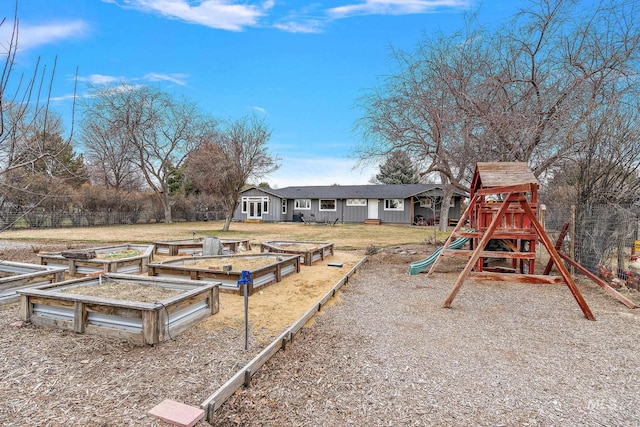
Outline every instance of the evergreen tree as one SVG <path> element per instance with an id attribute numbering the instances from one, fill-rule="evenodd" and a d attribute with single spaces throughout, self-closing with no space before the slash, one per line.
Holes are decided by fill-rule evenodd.
<path id="1" fill-rule="evenodd" d="M 416 168 L 407 153 L 403 151 L 397 150 L 390 153 L 384 163 L 380 165 L 380 172 L 375 176 L 375 180 L 381 184 L 412 184 L 419 183 L 419 179 Z"/>

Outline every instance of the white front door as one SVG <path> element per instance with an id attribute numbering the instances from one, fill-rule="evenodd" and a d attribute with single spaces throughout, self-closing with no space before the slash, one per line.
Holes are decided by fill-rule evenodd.
<path id="1" fill-rule="evenodd" d="M 262 219 L 262 199 L 249 199 L 247 209 L 247 219 Z"/>
<path id="2" fill-rule="evenodd" d="M 378 206 L 379 200 L 377 199 L 368 199 L 367 206 L 368 204 L 368 214 L 367 219 L 379 219 L 378 216 Z"/>

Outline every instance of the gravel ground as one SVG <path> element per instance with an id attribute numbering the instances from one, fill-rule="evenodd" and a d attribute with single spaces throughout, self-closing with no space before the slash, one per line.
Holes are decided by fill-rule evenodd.
<path id="1" fill-rule="evenodd" d="M 639 316 L 591 285 L 581 284 L 582 292 L 598 321 L 587 321 L 566 286 L 466 282 L 450 309 L 441 308 L 458 273 L 439 273 L 431 277 L 406 275 L 406 265 L 390 265 L 388 261 L 374 257 L 344 289 L 339 303 L 331 307 L 310 327 L 302 332 L 288 351 L 279 354 L 253 378 L 251 387 L 236 394 L 221 408 L 213 424 L 223 426 L 347 426 L 636 426 L 640 417 Z"/>
<path id="2" fill-rule="evenodd" d="M 202 421 L 197 426 L 526 426 L 636 426 L 640 417 L 639 320 L 637 310 L 629 310 L 589 282 L 579 286 L 598 321 L 587 321 L 566 286 L 478 282 L 466 282 L 449 310 L 442 307 L 461 266 L 447 261 L 434 277 L 406 274 L 408 262 L 425 256 L 422 252 L 409 257 L 402 252 L 384 252 L 372 257 L 338 295 L 336 303 L 323 310 L 319 316 L 252 378 L 252 385 L 229 398 L 210 423 Z M 163 425 L 144 415 L 151 406 L 166 397 L 192 404 L 200 402 L 217 387 L 206 379 L 221 373 L 220 384 L 254 355 L 238 351 L 243 334 L 229 328 L 204 337 L 200 327 L 186 332 L 175 341 L 147 349 L 88 336 L 46 331 L 31 327 L 16 329 L 5 322 L 15 317 L 16 308 L 0 309 L 5 317 L 0 329 L 0 425 L 102 425 Z M 6 352 L 24 334 L 31 338 L 19 351 Z M 639 302 L 637 291 L 626 295 Z M 26 244 L 24 257 L 28 257 L 31 244 Z M 0 245 L 0 251 L 19 249 Z"/>

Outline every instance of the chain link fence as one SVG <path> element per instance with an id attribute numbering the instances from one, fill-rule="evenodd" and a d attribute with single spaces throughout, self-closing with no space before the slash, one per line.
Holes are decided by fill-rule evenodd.
<path id="1" fill-rule="evenodd" d="M 160 223 L 164 221 L 164 213 L 160 211 L 115 211 L 111 210 L 105 211 L 47 212 L 48 211 L 13 212 L 9 210 L 0 211 L 0 230 L 35 228 L 62 228 L 103 226 L 129 224 L 141 224 Z M 220 210 L 210 211 L 181 211 L 172 212 L 172 218 L 174 222 L 214 221 L 225 219 L 225 212 Z"/>
<path id="2" fill-rule="evenodd" d="M 632 205 L 624 206 L 610 205 L 563 206 L 547 207 L 545 218 L 545 227 L 550 235 L 556 239 L 565 222 L 570 224 L 569 231 L 563 242 L 562 251 L 593 273 L 616 286 L 627 286 L 636 289 L 640 288 L 640 247 L 638 249 L 640 224 L 640 205 Z"/>

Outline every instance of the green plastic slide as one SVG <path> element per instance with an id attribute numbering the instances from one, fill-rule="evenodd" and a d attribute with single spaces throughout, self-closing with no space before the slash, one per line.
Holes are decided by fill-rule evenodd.
<path id="1" fill-rule="evenodd" d="M 442 250 L 443 247 L 439 247 L 428 257 L 422 260 L 411 263 L 408 271 L 410 275 L 414 275 L 418 274 L 431 266 L 435 261 Z M 460 248 L 469 241 L 469 238 L 463 237 L 455 240 L 450 244 L 449 249 L 458 249 Z M 475 229 L 469 229 L 468 232 L 473 232 Z"/>

